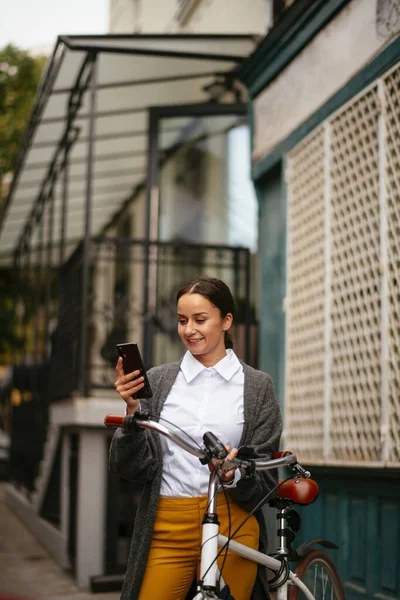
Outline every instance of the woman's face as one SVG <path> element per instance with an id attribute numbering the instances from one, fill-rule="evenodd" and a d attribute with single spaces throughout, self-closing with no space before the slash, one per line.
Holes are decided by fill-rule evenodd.
<path id="1" fill-rule="evenodd" d="M 196 293 L 184 294 L 179 300 L 177 305 L 178 327 L 178 333 L 185 347 L 204 365 L 208 367 L 214 365 L 226 355 L 224 339 L 224 334 L 231 326 L 233 319 L 232 314 L 228 313 L 225 317 L 222 317 L 220 310 L 215 306 L 206 298 L 200 294 Z"/>

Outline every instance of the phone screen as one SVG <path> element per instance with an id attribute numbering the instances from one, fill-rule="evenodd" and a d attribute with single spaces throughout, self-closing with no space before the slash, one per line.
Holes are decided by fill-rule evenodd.
<path id="1" fill-rule="evenodd" d="M 123 360 L 123 365 L 124 373 L 128 374 L 138 369 L 144 378 L 144 387 L 138 392 L 132 395 L 135 399 L 152 397 L 152 391 L 140 353 L 137 343 L 132 342 L 130 343 L 117 344 L 117 349 L 119 354 Z"/>

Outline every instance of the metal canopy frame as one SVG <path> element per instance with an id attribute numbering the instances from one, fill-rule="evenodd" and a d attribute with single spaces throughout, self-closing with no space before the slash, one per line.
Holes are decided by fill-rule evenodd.
<path id="1" fill-rule="evenodd" d="M 89 287 L 92 240 L 113 223 L 126 205 L 146 186 L 147 213 L 144 227 L 149 253 L 151 242 L 157 241 L 153 223 L 158 207 L 158 180 L 159 150 L 166 153 L 176 142 L 181 128 L 158 132 L 158 120 L 168 116 L 192 118 L 200 115 L 245 114 L 241 84 L 236 82 L 236 72 L 240 64 L 254 48 L 255 39 L 248 35 L 108 35 L 104 36 L 59 36 L 37 92 L 37 98 L 21 149 L 12 183 L 0 217 L 0 265 L 9 265 L 13 262 L 23 270 L 36 268 L 36 299 L 40 298 L 40 288 L 44 280 L 45 315 L 45 348 L 49 340 L 49 307 L 51 299 L 51 270 L 64 264 L 79 247 L 82 251 L 82 290 L 81 307 L 82 323 L 86 323 L 89 309 Z M 86 369 L 89 330 L 83 325 L 80 356 L 80 392 L 85 396 L 89 393 Z M 148 357 L 150 350 L 149 331 L 146 316 L 149 312 L 150 262 L 149 257 L 145 272 L 144 308 L 145 352 Z M 220 88 L 219 96 L 212 96 L 212 86 Z M 38 330 L 35 322 L 35 350 L 38 343 Z"/>
<path id="2" fill-rule="evenodd" d="M 39 87 L 36 101 L 17 163 L 14 177 L 0 217 L 0 263 L 6 265 L 40 243 L 40 225 L 45 213 L 53 212 L 55 223 L 64 215 L 66 223 L 53 231 L 52 245 L 57 244 L 64 248 L 60 255 L 65 256 L 65 246 L 82 238 L 86 234 L 95 235 L 101 231 L 147 178 L 146 164 L 149 108 L 159 104 L 215 104 L 208 89 L 216 81 L 222 82 L 227 90 L 232 88 L 238 66 L 254 48 L 255 38 L 249 35 L 125 35 L 81 36 L 59 36 Z M 105 168 L 114 173 L 120 171 L 118 191 L 111 186 L 103 191 L 111 202 L 97 203 L 99 179 L 105 179 Z M 86 221 L 88 203 L 97 210 L 88 229 Z M 173 140 L 174 132 L 170 131 L 169 139 L 162 140 L 162 147 L 166 149 Z M 66 207 L 73 199 L 75 210 L 73 219 Z"/>

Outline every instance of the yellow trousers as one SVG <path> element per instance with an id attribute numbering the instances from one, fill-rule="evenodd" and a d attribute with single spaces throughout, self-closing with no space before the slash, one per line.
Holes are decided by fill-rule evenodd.
<path id="1" fill-rule="evenodd" d="M 195 497 L 193 498 L 160 498 L 158 506 L 151 547 L 140 593 L 139 600 L 185 600 L 194 578 L 198 577 L 202 532 L 202 520 L 207 508 L 207 497 Z M 255 563 L 228 551 L 222 573 L 225 581 L 230 587 L 234 600 L 249 600 L 256 577 L 257 567 Z M 239 531 L 234 539 L 254 549 L 258 549 L 259 529 L 257 521 L 253 515 Z M 229 521 L 226 500 L 223 493 L 219 493 L 217 503 L 221 534 L 228 536 Z M 243 522 L 248 513 L 237 505 L 229 498 L 231 533 Z M 225 552 L 217 560 L 221 569 Z"/>

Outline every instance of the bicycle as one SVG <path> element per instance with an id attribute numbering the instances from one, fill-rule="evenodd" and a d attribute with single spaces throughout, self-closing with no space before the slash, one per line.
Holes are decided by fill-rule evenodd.
<path id="1" fill-rule="evenodd" d="M 288 451 L 274 453 L 273 458 L 268 460 L 251 458 L 247 449 L 239 449 L 238 457 L 232 461 L 226 461 L 227 452 L 225 447 L 211 431 L 203 435 L 204 448 L 199 448 L 190 443 L 175 431 L 151 419 L 149 414 L 138 411 L 131 416 L 107 415 L 104 420 L 106 427 L 124 427 L 125 419 L 134 419 L 139 427 L 153 431 L 165 436 L 196 457 L 204 464 L 212 463 L 214 467 L 210 472 L 208 492 L 208 509 L 203 518 L 201 555 L 200 560 L 200 577 L 197 584 L 197 592 L 193 600 L 205 600 L 224 597 L 231 598 L 229 588 L 224 581 L 217 564 L 217 559 L 227 548 L 241 556 L 266 567 L 273 574 L 269 581 L 269 587 L 276 600 L 345 600 L 343 587 L 333 562 L 325 551 L 313 548 L 318 544 L 330 548 L 338 548 L 331 542 L 318 538 L 313 539 L 296 549 L 291 546 L 300 527 L 300 516 L 293 508 L 293 504 L 307 505 L 316 500 L 319 491 L 316 482 L 311 479 L 311 473 L 299 464 L 295 455 Z M 277 484 L 275 499 L 269 501 L 270 505 L 277 508 L 277 527 L 278 547 L 275 552 L 264 554 L 220 534 L 217 511 L 217 493 L 221 473 L 234 467 L 241 466 L 247 474 L 257 470 L 265 470 L 289 466 L 294 475 Z M 298 562 L 293 571 L 289 568 L 291 562 Z"/>

